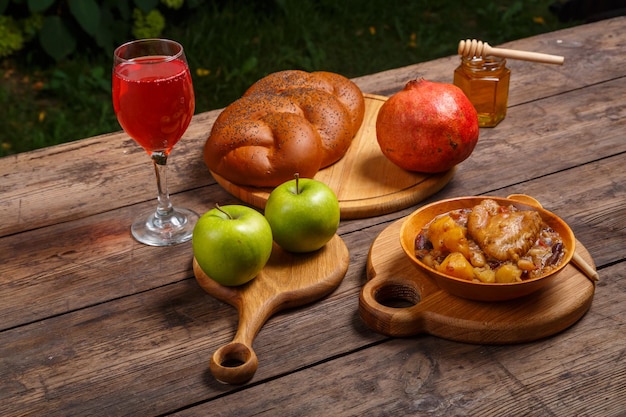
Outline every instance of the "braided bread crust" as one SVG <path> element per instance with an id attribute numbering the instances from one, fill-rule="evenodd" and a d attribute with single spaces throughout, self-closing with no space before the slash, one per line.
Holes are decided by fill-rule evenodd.
<path id="1" fill-rule="evenodd" d="M 226 107 L 218 117 L 205 144 L 204 159 L 209 169 L 235 184 L 262 187 L 273 187 L 293 178 L 296 172 L 302 177 L 312 178 L 320 169 L 335 163 L 344 156 L 362 123 L 364 114 L 364 100 L 360 89 L 350 80 L 338 74 L 327 72 L 309 72 L 290 70 L 271 74 L 252 85 L 241 98 Z"/>

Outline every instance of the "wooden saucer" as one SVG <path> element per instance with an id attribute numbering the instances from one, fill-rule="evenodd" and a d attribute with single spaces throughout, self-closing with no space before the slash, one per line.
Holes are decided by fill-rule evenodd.
<path id="1" fill-rule="evenodd" d="M 428 174 L 406 171 L 389 161 L 381 152 L 376 137 L 376 120 L 379 109 L 388 98 L 365 93 L 365 115 L 363 123 L 346 154 L 341 160 L 329 167 L 319 171 L 314 178 L 325 183 L 336 193 L 339 200 L 342 219 L 351 219 L 371 217 L 398 211 L 416 204 L 442 189 L 453 177 L 455 169 L 438 174 Z M 241 186 L 232 183 L 211 171 L 212 175 L 219 184 L 230 193 L 241 200 L 260 209 L 264 208 L 271 189 Z"/>

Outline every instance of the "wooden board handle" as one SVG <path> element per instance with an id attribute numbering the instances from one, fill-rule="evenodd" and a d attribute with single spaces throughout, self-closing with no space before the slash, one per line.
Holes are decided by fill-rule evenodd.
<path id="1" fill-rule="evenodd" d="M 243 384 L 253 377 L 258 367 L 258 359 L 253 349 L 247 344 L 236 342 L 234 341 L 219 348 L 213 355 L 210 362 L 210 371 L 219 382 L 230 384 Z"/>
<path id="2" fill-rule="evenodd" d="M 512 49 L 496 48 L 492 47 L 486 42 L 479 41 L 475 39 L 472 40 L 468 39 L 466 40 L 460 40 L 458 48 L 458 54 L 465 57 L 482 56 L 482 57 L 490 55 L 494 56 L 544 63 L 562 65 L 564 62 L 564 57 L 560 56 L 534 52 L 513 50 Z"/>
<path id="3" fill-rule="evenodd" d="M 399 337 L 413 336 L 424 332 L 423 322 L 421 319 L 424 312 L 436 310 L 436 305 L 443 295 L 441 290 L 428 294 L 424 293 L 413 279 L 400 276 L 389 276 L 377 275 L 371 279 L 364 285 L 360 294 L 359 305 L 359 314 L 362 320 L 372 329 L 384 335 Z M 406 307 L 399 308 L 391 305 L 400 302 L 411 305 Z"/>

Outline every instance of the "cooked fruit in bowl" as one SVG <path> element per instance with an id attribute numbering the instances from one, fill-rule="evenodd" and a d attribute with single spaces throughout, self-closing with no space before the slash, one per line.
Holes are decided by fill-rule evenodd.
<path id="1" fill-rule="evenodd" d="M 511 196 L 510 198 L 492 197 L 466 197 L 444 200 L 421 207 L 410 215 L 403 223 L 400 234 L 402 248 L 418 269 L 431 276 L 442 289 L 460 297 L 483 301 L 496 301 L 507 300 L 527 295 L 548 284 L 571 261 L 575 248 L 575 239 L 572 231 L 562 219 L 545 209 L 535 200 L 526 196 Z"/>

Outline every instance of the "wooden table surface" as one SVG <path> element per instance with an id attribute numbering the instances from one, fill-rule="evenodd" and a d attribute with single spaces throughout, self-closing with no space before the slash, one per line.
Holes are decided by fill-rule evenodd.
<path id="1" fill-rule="evenodd" d="M 463 344 L 428 335 L 392 339 L 371 331 L 358 316 L 358 297 L 366 278 L 367 253 L 374 239 L 392 223 L 414 211 L 415 207 L 379 217 L 342 221 L 338 231 L 350 251 L 350 264 L 344 280 L 332 294 L 311 305 L 282 312 L 267 322 L 253 343 L 260 365 L 252 380 L 241 386 L 219 384 L 207 368 L 214 350 L 233 339 L 237 321 L 236 310 L 204 292 L 193 277 L 191 244 L 165 248 L 147 247 L 133 241 L 128 230 L 132 217 L 155 206 L 155 184 L 148 156 L 123 133 L 108 134 L 0 159 L 0 276 L 0 415 L 5 416 L 123 416 L 190 415 L 249 416 L 358 416 L 415 415 L 546 416 L 617 416 L 626 413 L 626 18 L 622 17 L 507 43 L 505 47 L 564 55 L 564 66 L 508 61 L 512 74 L 508 116 L 497 128 L 481 129 L 480 141 L 471 157 L 460 165 L 451 182 L 426 202 L 456 196 L 530 194 L 566 221 L 592 256 L 600 275 L 591 307 L 579 321 L 561 333 L 531 343 L 507 345 Z M 240 203 L 215 183 L 201 160 L 202 147 L 219 110 L 197 115 L 171 157 L 170 186 L 174 202 L 204 213 L 215 204 Z M 367 93 L 391 96 L 413 77 L 450 82 L 459 58 L 454 56 L 357 78 L 356 83 Z"/>

